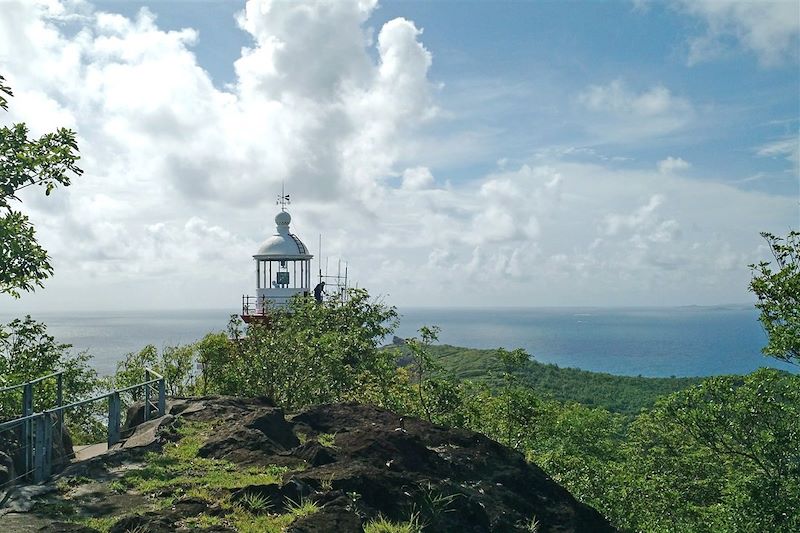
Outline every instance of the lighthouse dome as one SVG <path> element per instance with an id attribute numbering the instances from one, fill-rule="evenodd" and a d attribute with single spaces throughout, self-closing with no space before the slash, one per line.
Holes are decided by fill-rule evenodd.
<path id="1" fill-rule="evenodd" d="M 309 253 L 307 248 L 300 239 L 289 231 L 289 225 L 291 221 L 291 217 L 289 213 L 282 210 L 275 216 L 276 228 L 276 233 L 268 238 L 262 243 L 257 252 L 253 257 L 256 259 L 309 259 L 313 257 Z"/>

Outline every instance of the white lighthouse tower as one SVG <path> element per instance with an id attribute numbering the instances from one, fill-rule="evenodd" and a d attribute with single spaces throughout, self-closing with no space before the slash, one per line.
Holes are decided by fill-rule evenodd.
<path id="1" fill-rule="evenodd" d="M 311 280 L 311 260 L 313 256 L 299 238 L 290 232 L 291 215 L 285 210 L 289 202 L 289 195 L 281 194 L 277 203 L 281 206 L 281 210 L 275 217 L 276 233 L 265 240 L 253 256 L 256 264 L 256 296 L 243 296 L 242 318 L 245 322 L 262 321 L 267 319 L 270 311 L 285 310 L 293 297 L 298 294 L 309 295 Z"/>

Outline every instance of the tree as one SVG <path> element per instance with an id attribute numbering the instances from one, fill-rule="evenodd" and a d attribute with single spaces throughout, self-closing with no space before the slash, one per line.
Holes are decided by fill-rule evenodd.
<path id="1" fill-rule="evenodd" d="M 195 392 L 195 377 L 193 371 L 194 365 L 197 360 L 196 352 L 200 343 L 186 345 L 166 346 L 159 357 L 158 351 L 154 345 L 148 345 L 138 352 L 133 352 L 126 354 L 125 359 L 118 362 L 116 372 L 109 382 L 110 388 L 128 388 L 145 380 L 145 372 L 147 368 L 151 369 L 160 374 L 164 377 L 166 394 L 173 396 L 182 396 L 191 394 Z M 133 399 L 140 399 L 142 394 L 141 389 L 134 389 L 130 395 Z"/>
<path id="2" fill-rule="evenodd" d="M 32 291 L 37 287 L 43 287 L 43 281 L 54 273 L 46 251 L 36 240 L 35 231 L 28 217 L 12 208 L 12 202 L 19 202 L 18 192 L 34 185 L 42 187 L 48 196 L 58 185 L 69 186 L 71 177 L 82 174 L 82 170 L 76 165 L 79 158 L 75 131 L 63 128 L 35 139 L 28 138 L 28 130 L 24 122 L 0 128 L 0 293 L 6 293 L 18 298 L 21 291 Z M 14 96 L 11 90 L 5 83 L 5 79 L 0 75 L 0 109 L 8 110 L 8 97 Z"/>
<path id="3" fill-rule="evenodd" d="M 22 319 L 15 319 L 6 325 L 0 323 L 0 388 L 27 382 L 50 373 L 62 372 L 64 403 L 68 404 L 92 395 L 96 390 L 98 382 L 96 371 L 89 366 L 89 356 L 84 353 L 73 355 L 68 352 L 72 345 L 57 343 L 54 337 L 48 334 L 45 324 L 34 321 L 29 315 Z M 98 419 L 93 414 L 94 406 L 88 405 L 66 411 L 66 421 L 75 440 L 95 442 Z M 37 384 L 34 393 L 34 412 L 56 407 L 56 379 L 48 379 Z M 0 393 L 0 421 L 22 415 L 22 388 Z"/>
<path id="4" fill-rule="evenodd" d="M 397 314 L 395 309 L 371 300 L 367 291 L 352 288 L 346 301 L 330 300 L 318 305 L 313 299 L 299 296 L 291 302 L 290 312 L 274 312 L 269 324 L 252 324 L 247 327 L 246 335 L 239 320 L 234 316 L 228 329 L 230 340 L 225 350 L 217 339 L 208 336 L 200 349 L 209 392 L 249 396 L 267 396 L 285 409 L 295 409 L 318 403 L 356 400 L 367 383 L 378 384 L 378 390 L 386 390 L 379 384 L 390 384 L 396 372 L 393 352 L 377 349 L 384 337 L 394 330 Z"/>
<path id="5" fill-rule="evenodd" d="M 503 384 L 501 395 L 505 407 L 504 416 L 506 427 L 504 442 L 508 447 L 517 448 L 519 444 L 519 434 L 526 429 L 520 424 L 518 419 L 520 412 L 517 405 L 519 401 L 520 393 L 523 389 L 519 385 L 519 379 L 515 373 L 520 370 L 529 359 L 529 355 L 522 349 L 516 349 L 512 351 L 508 351 L 502 348 L 498 348 L 495 355 L 497 359 L 503 366 L 502 378 Z"/>
<path id="6" fill-rule="evenodd" d="M 761 311 L 760 320 L 768 336 L 768 343 L 762 350 L 765 355 L 796 364 L 800 361 L 800 232 L 791 230 L 785 239 L 766 232 L 760 234 L 768 243 L 778 269 L 774 271 L 772 263 L 764 261 L 750 265 L 753 275 L 749 288 L 759 298 L 756 307 Z"/>
<path id="7" fill-rule="evenodd" d="M 699 385 L 674 394 L 660 401 L 651 412 L 641 415 L 631 426 L 626 447 L 625 483 L 617 515 L 626 529 L 652 531 L 760 532 L 800 532 L 800 434 L 797 423 L 800 412 L 800 376 L 765 368 L 746 376 L 726 376 L 710 378 Z"/>
<path id="8" fill-rule="evenodd" d="M 413 338 L 406 339 L 406 344 L 409 348 L 409 352 L 412 362 L 411 367 L 411 371 L 416 383 L 418 403 L 422 415 L 430 422 L 433 418 L 432 412 L 426 397 L 426 389 L 430 388 L 428 384 L 431 378 L 430 373 L 440 371 L 441 367 L 433 358 L 427 348 L 438 339 L 439 328 L 435 326 L 431 327 L 423 326 L 419 331 L 421 339 Z"/>

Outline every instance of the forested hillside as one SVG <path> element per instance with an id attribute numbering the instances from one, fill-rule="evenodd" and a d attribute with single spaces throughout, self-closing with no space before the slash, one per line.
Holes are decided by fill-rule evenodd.
<path id="1" fill-rule="evenodd" d="M 622 376 L 592 372 L 571 368 L 563 368 L 530 360 L 517 373 L 518 377 L 539 394 L 566 402 L 573 401 L 592 407 L 601 407 L 613 412 L 629 415 L 636 415 L 643 409 L 651 408 L 655 403 L 656 399 L 701 383 L 703 378 L 651 378 Z M 431 354 L 451 378 L 459 380 L 469 380 L 489 383 L 494 389 L 502 384 L 502 369 L 494 350 L 467 348 L 445 345 L 433 345 L 429 347 Z M 404 356 L 400 364 L 407 364 L 411 360 Z"/>

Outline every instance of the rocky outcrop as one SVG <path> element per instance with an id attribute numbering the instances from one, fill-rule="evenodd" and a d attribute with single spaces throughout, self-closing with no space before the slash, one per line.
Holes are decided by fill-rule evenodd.
<path id="1" fill-rule="evenodd" d="M 103 455 L 70 467 L 66 475 L 92 478 L 95 485 L 102 486 L 114 464 L 117 471 L 146 466 L 140 461 L 147 451 L 156 452 L 181 438 L 181 425 L 193 422 L 211 422 L 214 431 L 203 433 L 198 455 L 229 461 L 243 467 L 271 465 L 290 466 L 279 483 L 245 485 L 223 490 L 227 508 L 218 503 L 172 492 L 169 508 L 152 507 L 122 516 L 110 527 L 112 532 L 134 531 L 159 532 L 185 530 L 185 523 L 202 515 L 218 517 L 218 524 L 202 531 L 234 532 L 234 523 L 227 519 L 231 505 L 257 515 L 268 512 L 282 514 L 295 509 L 300 502 L 314 502 L 318 510 L 294 520 L 286 530 L 295 533 L 363 533 L 365 525 L 379 517 L 396 522 L 408 522 L 410 517 L 425 525 L 425 532 L 608 532 L 615 531 L 599 512 L 580 502 L 536 466 L 525 461 L 522 455 L 474 432 L 443 427 L 413 418 L 405 418 L 372 406 L 351 403 L 320 405 L 290 417 L 265 398 L 251 399 L 208 397 L 169 401 L 166 417 L 141 423 L 142 407 L 129 411 L 130 436 Z M 54 522 L 41 531 L 92 531 Z M 109 493 L 105 501 L 93 499 L 91 505 L 111 506 Z M 117 498 L 146 498 L 146 494 L 116 494 Z"/>
<path id="2" fill-rule="evenodd" d="M 224 398 L 202 400 L 207 406 L 184 415 L 187 419 L 220 420 L 219 431 L 201 447 L 200 454 L 208 457 L 223 458 L 242 465 L 265 464 L 293 465 L 302 468 L 287 476 L 283 485 L 252 486 L 240 489 L 234 499 L 251 492 L 264 497 L 274 509 L 307 498 L 319 503 L 321 511 L 297 521 L 290 531 L 335 531 L 343 533 L 361 531 L 365 522 L 379 515 L 395 521 L 407 520 L 412 513 L 423 515 L 430 531 L 525 531 L 534 519 L 539 523 L 539 531 L 588 531 L 601 533 L 614 530 L 597 511 L 579 502 L 535 465 L 526 462 L 523 456 L 475 432 L 442 427 L 418 419 L 401 417 L 386 410 L 360 404 L 336 404 L 317 406 L 288 419 L 282 411 L 263 399 L 251 401 Z"/>

